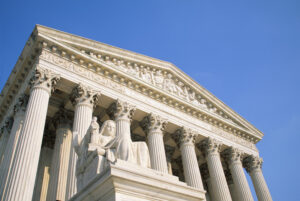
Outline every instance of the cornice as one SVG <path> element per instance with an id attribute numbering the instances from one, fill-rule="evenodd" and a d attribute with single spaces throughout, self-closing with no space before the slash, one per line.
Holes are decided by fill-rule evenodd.
<path id="1" fill-rule="evenodd" d="M 22 51 L 10 75 L 1 91 L 0 98 L 0 122 L 4 123 L 3 122 L 4 117 L 7 116 L 12 115 L 14 103 L 19 99 L 15 97 L 25 92 L 26 88 L 30 85 L 25 80 L 27 79 L 28 75 L 32 69 L 36 60 L 39 50 L 36 46 L 36 34 L 32 33 L 27 41 L 25 46 Z"/>
<path id="2" fill-rule="evenodd" d="M 37 26 L 37 27 L 28 41 L 29 45 L 26 45 L 13 71 L 14 72 L 22 72 L 26 70 L 27 74 L 23 75 L 26 77 L 30 68 L 34 68 L 33 64 L 38 53 L 47 53 L 55 56 L 57 62 L 68 62 L 81 67 L 81 68 L 89 71 L 94 74 L 103 76 L 119 84 L 132 89 L 187 114 L 210 124 L 219 131 L 223 130 L 234 135 L 231 137 L 238 137 L 255 144 L 262 138 L 262 133 L 248 123 L 243 121 L 239 115 L 236 119 L 237 114 L 230 109 L 197 83 L 172 64 L 124 50 L 97 42 L 54 30 L 45 27 Z M 173 94 L 167 92 L 143 80 L 133 76 L 122 70 L 115 63 L 118 59 L 122 59 L 126 62 L 136 63 L 138 66 L 142 65 L 154 69 L 160 69 L 170 73 L 180 79 L 193 90 L 194 90 L 211 103 L 211 107 L 215 107 L 234 119 L 230 121 L 218 114 L 194 105 L 187 101 Z M 12 89 L 5 86 L 2 91 L 0 101 L 0 110 L 2 114 L 6 114 L 7 109 L 3 104 L 8 96 L 6 93 Z M 79 46 L 70 45 L 67 39 L 74 40 L 78 43 L 85 41 L 85 46 L 91 46 L 95 52 L 77 49 Z M 7 82 L 9 87 L 9 82 L 16 82 L 17 78 L 12 73 Z M 65 41 L 62 42 L 55 40 L 59 38 Z M 101 59 L 106 57 L 107 55 L 110 59 Z M 0 122 L 4 116 L 0 115 Z M 26 57 L 26 62 L 21 61 Z M 61 34 L 69 37 L 61 37 Z M 96 55 L 101 55 L 100 59 Z M 15 99 L 13 95 L 11 99 Z"/>
<path id="3" fill-rule="evenodd" d="M 100 75 L 109 79 L 116 83 L 123 85 L 145 95 L 149 96 L 154 99 L 165 104 L 190 115 L 201 120 L 211 124 L 218 128 L 224 130 L 252 143 L 256 143 L 257 138 L 253 134 L 241 127 L 232 123 L 233 122 L 227 122 L 216 115 L 211 114 L 207 111 L 203 110 L 183 101 L 172 95 L 168 94 L 163 91 L 141 81 L 117 69 L 113 68 L 109 65 L 104 62 L 91 58 L 79 51 L 77 51 L 71 48 L 69 49 L 63 45 L 61 47 L 59 43 L 55 43 L 54 47 L 54 41 L 44 41 L 42 51 L 40 58 L 54 64 L 67 68 L 74 68 L 74 66 L 80 66 L 83 71 L 89 71 L 90 73 Z"/>
<path id="4" fill-rule="evenodd" d="M 254 132 L 259 139 L 263 138 L 263 133 L 256 128 L 250 123 L 230 108 L 220 100 L 199 84 L 187 75 L 172 63 L 147 56 L 130 51 L 126 50 L 89 39 L 67 33 L 40 25 L 37 25 L 36 28 L 38 31 L 38 33 L 46 35 L 51 38 L 66 45 L 71 48 L 84 51 L 84 54 L 91 53 L 96 56 L 101 55 L 104 59 L 107 55 L 111 60 L 116 59 L 121 59 L 125 62 L 130 62 L 134 64 L 141 65 L 152 68 L 158 68 L 162 70 L 170 71 L 178 77 L 191 88 L 201 93 L 201 94 L 211 105 L 224 113 L 224 115 L 230 116 L 234 122 Z"/>

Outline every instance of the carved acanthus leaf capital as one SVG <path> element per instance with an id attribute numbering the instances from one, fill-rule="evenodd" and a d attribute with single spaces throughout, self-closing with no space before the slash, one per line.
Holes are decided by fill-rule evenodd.
<path id="1" fill-rule="evenodd" d="M 167 119 L 161 117 L 161 116 L 154 114 L 151 113 L 151 114 L 145 117 L 141 122 L 141 126 L 144 130 L 146 133 L 155 132 L 159 132 L 163 133 L 164 130 L 168 122 Z"/>
<path id="2" fill-rule="evenodd" d="M 94 107 L 98 101 L 100 96 L 100 92 L 93 90 L 89 87 L 85 86 L 80 83 L 73 89 L 70 99 L 75 106 L 79 104 L 86 104 L 87 106 Z"/>
<path id="3" fill-rule="evenodd" d="M 194 145 L 196 136 L 196 132 L 191 129 L 183 127 L 179 129 L 175 132 L 174 137 L 175 140 L 178 145 L 185 145 L 189 144 L 190 145 Z"/>
<path id="4" fill-rule="evenodd" d="M 42 88 L 46 90 L 49 94 L 54 91 L 55 87 L 55 86 L 60 79 L 60 75 L 53 72 L 47 69 L 40 68 L 36 68 L 38 69 L 35 69 L 34 74 L 30 81 L 32 88 Z"/>
<path id="5" fill-rule="evenodd" d="M 136 107 L 128 102 L 122 101 L 118 99 L 118 100 L 111 104 L 109 108 L 108 109 L 107 113 L 113 118 L 118 119 L 122 119 L 131 120 L 134 113 L 136 109 Z"/>
<path id="6" fill-rule="evenodd" d="M 202 150 L 204 154 L 205 152 L 205 155 L 211 154 L 215 154 L 220 152 L 221 144 L 221 142 L 217 140 L 210 137 L 208 137 L 208 138 L 202 141 L 201 142 L 199 146 L 201 150 Z"/>
<path id="7" fill-rule="evenodd" d="M 231 147 L 227 149 L 222 153 L 222 155 L 226 160 L 229 164 L 229 165 L 233 163 L 234 162 L 241 162 L 243 155 L 242 151 L 236 148 Z"/>
<path id="8" fill-rule="evenodd" d="M 257 156 L 254 156 L 252 155 L 247 157 L 243 160 L 243 164 L 247 172 L 250 173 L 254 170 L 256 169 L 260 169 L 262 168 L 263 160 L 263 159 Z"/>
<path id="9" fill-rule="evenodd" d="M 25 94 L 22 94 L 19 98 L 17 102 L 14 107 L 14 114 L 16 114 L 20 112 L 25 113 L 27 105 L 29 98 L 29 96 Z"/>

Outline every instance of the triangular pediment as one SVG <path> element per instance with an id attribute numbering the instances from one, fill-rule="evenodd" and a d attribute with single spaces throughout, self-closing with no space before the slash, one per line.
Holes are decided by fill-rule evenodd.
<path id="1" fill-rule="evenodd" d="M 180 101 L 185 104 L 202 112 L 211 124 L 219 124 L 219 121 L 225 124 L 241 130 L 259 139 L 264 135 L 261 132 L 217 98 L 191 78 L 183 72 L 177 67 L 171 63 L 163 61 L 125 50 L 98 42 L 52 29 L 37 25 L 37 35 L 58 45 L 76 52 L 87 60 L 96 61 L 99 63 L 109 67 L 117 72 L 121 72 L 127 76 L 131 77 L 136 80 L 145 85 L 164 93 L 168 96 Z"/>

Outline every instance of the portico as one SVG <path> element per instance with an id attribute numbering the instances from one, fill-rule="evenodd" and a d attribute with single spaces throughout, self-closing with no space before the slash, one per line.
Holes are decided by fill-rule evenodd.
<path id="1" fill-rule="evenodd" d="M 107 45 L 41 26 L 37 26 L 28 41 L 7 83 L 2 91 L 0 102 L 0 120 L 2 127 L 0 154 L 2 158 L 0 162 L 1 201 L 18 200 L 22 201 L 41 200 L 96 200 L 104 196 L 96 193 L 104 184 L 100 182 L 106 177 L 115 185 L 123 185 L 127 182 L 132 188 L 126 188 L 126 193 L 112 193 L 110 199 L 119 200 L 118 196 L 133 199 L 135 195 L 141 200 L 150 200 L 149 194 L 163 200 L 198 200 L 229 201 L 237 199 L 243 201 L 252 201 L 253 197 L 242 168 L 247 169 L 252 179 L 259 201 L 268 201 L 272 199 L 262 173 L 262 163 L 255 145 L 264 136 L 261 132 L 172 64 Z M 100 130 L 106 121 L 111 119 L 116 125 L 116 141 L 121 151 L 115 155 L 116 162 L 108 165 L 111 171 L 111 176 L 102 168 L 87 185 L 94 185 L 93 198 L 80 191 L 87 188 L 84 182 L 84 172 L 91 170 L 79 164 L 78 153 L 78 144 L 88 137 L 93 116 L 97 117 Z M 162 195 L 157 195 L 146 185 L 159 185 L 160 181 L 164 187 Z M 45 147 L 53 151 L 50 162 L 45 163 L 45 159 L 41 157 Z M 44 171 L 46 167 L 50 168 L 49 177 L 41 180 L 46 185 L 34 185 L 45 174 L 36 174 Z M 225 176 L 225 169 L 231 173 L 234 191 L 231 192 Z M 116 175 L 129 171 L 133 171 L 132 178 L 115 179 Z M 150 152 L 141 154 L 135 146 L 143 146 L 144 143 Z M 177 198 L 168 195 L 168 181 L 171 191 L 179 190 Z M 141 186 L 133 186 L 133 178 L 145 183 Z M 149 165 L 141 165 L 149 154 Z M 139 177 L 133 169 L 141 168 Z M 155 182 L 145 179 L 150 176 L 154 178 Z M 148 193 L 143 197 L 142 186 Z M 14 119 L 13 124 L 6 123 L 10 119 Z M 47 143 L 43 142 L 47 133 L 48 138 Z M 138 145 L 131 145 L 136 142 L 145 142 Z M 25 101 L 24 94 L 30 98 Z M 128 164 L 128 168 L 119 167 Z M 106 159 L 108 155 L 101 155 Z"/>

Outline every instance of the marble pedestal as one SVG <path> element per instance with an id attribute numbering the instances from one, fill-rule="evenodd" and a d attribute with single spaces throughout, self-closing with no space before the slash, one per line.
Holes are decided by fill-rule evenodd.
<path id="1" fill-rule="evenodd" d="M 180 182 L 177 177 L 164 173 L 153 170 L 148 168 L 144 168 L 128 162 L 119 160 L 113 164 L 108 164 L 108 166 L 82 189 L 69 200 L 72 201 L 119 201 L 123 200 L 138 201 L 148 201 L 152 200 L 161 201 L 200 201 L 205 199 L 205 191 L 200 190 L 186 185 L 186 183 Z"/>

